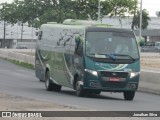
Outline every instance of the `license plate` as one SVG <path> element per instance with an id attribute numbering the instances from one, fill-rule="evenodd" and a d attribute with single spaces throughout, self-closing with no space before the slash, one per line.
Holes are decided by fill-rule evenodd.
<path id="1" fill-rule="evenodd" d="M 110 81 L 116 82 L 120 81 L 120 78 L 114 77 L 110 77 L 109 80 Z"/>

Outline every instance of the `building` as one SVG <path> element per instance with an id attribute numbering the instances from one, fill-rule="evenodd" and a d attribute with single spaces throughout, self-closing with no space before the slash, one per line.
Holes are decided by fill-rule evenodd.
<path id="1" fill-rule="evenodd" d="M 28 27 L 27 23 L 26 25 L 25 23 L 23 27 L 23 32 L 22 30 L 22 26 L 18 24 L 14 24 L 14 25 L 7 23 L 6 22 L 4 26 L 4 22 L 2 20 L 0 23 L 0 48 L 5 47 L 6 48 L 11 48 L 15 47 L 16 42 L 18 43 L 22 43 L 20 44 L 25 43 L 23 44 L 27 46 L 25 47 L 29 46 L 27 47 L 33 47 L 33 45 L 29 44 L 26 43 L 35 43 L 35 42 L 37 38 L 37 35 L 36 37 L 35 32 L 38 30 L 34 28 L 32 30 L 32 27 Z M 2 43 L 4 42 L 4 47 L 3 45 Z M 4 27 L 5 25 L 5 29 Z"/>
<path id="2" fill-rule="evenodd" d="M 145 37 L 146 41 L 154 42 L 159 41 L 160 41 L 160 18 L 158 17 L 150 17 L 151 21 L 149 21 L 149 24 L 147 29 L 143 30 L 142 31 L 142 36 Z M 107 16 L 106 16 L 102 19 L 102 23 L 110 24 L 114 26 L 115 27 L 123 28 L 127 28 L 131 29 L 132 19 L 134 17 L 119 18 L 121 17 L 113 17 L 111 18 Z M 135 33 L 138 37 L 139 35 L 139 30 L 137 29 L 136 28 Z"/>

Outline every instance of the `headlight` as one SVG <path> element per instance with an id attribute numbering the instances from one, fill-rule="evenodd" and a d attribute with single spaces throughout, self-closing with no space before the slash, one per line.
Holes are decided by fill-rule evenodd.
<path id="1" fill-rule="evenodd" d="M 134 77 L 139 75 L 141 73 L 139 72 L 131 72 L 130 74 L 130 78 L 134 78 Z"/>
<path id="2" fill-rule="evenodd" d="M 97 71 L 89 70 L 90 69 L 85 69 L 86 72 L 90 73 L 95 76 L 99 76 L 98 75 Z"/>

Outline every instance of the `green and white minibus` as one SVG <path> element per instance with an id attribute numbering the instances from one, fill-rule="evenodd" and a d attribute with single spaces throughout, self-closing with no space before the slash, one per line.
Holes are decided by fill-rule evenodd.
<path id="1" fill-rule="evenodd" d="M 40 28 L 38 33 L 38 37 L 36 49 L 35 66 L 35 72 L 38 79 L 45 82 L 46 90 L 51 91 L 60 91 L 62 86 L 71 88 L 75 90 L 77 96 L 84 96 L 90 94 L 99 94 L 102 92 L 123 92 L 125 100 L 133 100 L 135 93 L 138 88 L 140 73 L 140 57 L 138 47 L 134 33 L 130 30 L 126 29 L 113 28 L 109 28 L 106 26 L 99 26 L 95 24 L 91 24 L 89 23 L 81 26 L 79 20 L 77 23 L 71 20 L 70 23 L 58 24 L 43 24 Z"/>

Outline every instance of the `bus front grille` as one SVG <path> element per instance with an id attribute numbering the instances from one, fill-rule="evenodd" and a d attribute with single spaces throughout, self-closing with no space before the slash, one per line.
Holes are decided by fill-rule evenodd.
<path id="1" fill-rule="evenodd" d="M 128 72 L 110 72 L 106 71 L 101 71 L 100 73 L 102 78 L 103 77 L 114 77 L 123 78 L 127 78 L 128 76 Z"/>
<path id="2" fill-rule="evenodd" d="M 102 84 L 106 87 L 115 88 L 125 88 L 126 87 L 126 83 L 124 82 L 106 82 Z"/>

